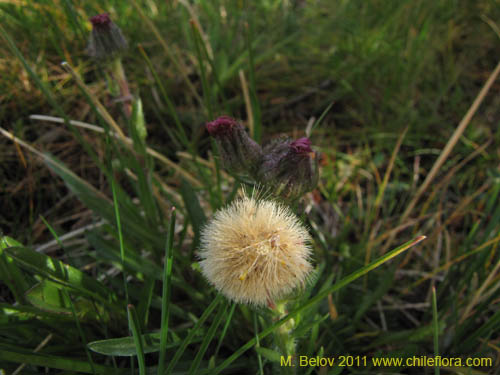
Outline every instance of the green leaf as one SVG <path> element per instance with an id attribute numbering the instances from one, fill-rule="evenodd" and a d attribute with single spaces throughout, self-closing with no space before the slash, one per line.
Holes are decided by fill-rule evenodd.
<path id="1" fill-rule="evenodd" d="M 110 356 L 136 356 L 137 352 L 133 337 L 132 336 L 126 337 L 95 341 L 88 344 L 88 348 L 97 353 Z M 160 348 L 160 340 L 161 332 L 142 334 L 142 340 L 144 344 L 143 351 L 145 354 L 149 353 L 158 352 Z M 166 346 L 167 349 L 179 346 L 180 342 L 167 343 Z M 193 343 L 201 341 L 201 338 L 197 338 L 190 341 Z"/>
<path id="2" fill-rule="evenodd" d="M 9 237 L 3 236 L 0 240 L 0 278 L 7 286 L 14 296 L 17 302 L 22 303 L 24 300 L 24 292 L 29 289 L 29 285 L 22 272 L 15 263 L 12 258 L 7 256 L 4 252 L 5 249 L 14 246 L 22 246 L 20 243 Z"/>
<path id="3" fill-rule="evenodd" d="M 102 301 L 108 302 L 111 295 L 109 290 L 93 278 L 79 270 L 50 257 L 25 247 L 11 247 L 4 250 L 8 255 L 13 258 L 18 265 L 33 272 L 38 275 L 49 278 L 53 281 L 71 287 L 80 292 L 88 296 L 93 297 Z"/>
<path id="4" fill-rule="evenodd" d="M 93 369 L 91 364 L 88 362 L 74 359 L 66 357 L 62 357 L 42 354 L 34 354 L 30 351 L 8 345 L 0 345 L 0 363 L 12 362 L 17 363 L 28 363 L 33 366 L 40 366 L 58 369 L 80 373 L 94 373 L 101 374 L 117 374 L 130 373 L 129 369 L 127 372 L 116 368 L 95 364 Z"/>
<path id="5" fill-rule="evenodd" d="M 26 293 L 26 299 L 33 305 L 41 309 L 56 312 L 71 313 L 70 304 L 68 298 L 61 292 L 61 284 L 57 284 L 45 279 L 37 284 Z"/>

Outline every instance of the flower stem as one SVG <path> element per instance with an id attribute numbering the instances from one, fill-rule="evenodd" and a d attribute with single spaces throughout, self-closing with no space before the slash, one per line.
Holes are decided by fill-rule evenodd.
<path id="1" fill-rule="evenodd" d="M 292 333 L 295 327 L 295 323 L 294 319 L 291 319 L 279 327 L 274 333 L 276 344 L 280 350 L 281 354 L 285 359 L 290 356 L 295 357 L 295 348 L 296 350 L 295 341 L 293 338 Z M 286 306 L 286 301 L 280 301 L 273 307 L 273 311 L 276 315 L 277 321 L 287 315 Z M 281 374 L 295 374 L 294 366 L 280 366 Z"/>
<path id="2" fill-rule="evenodd" d="M 122 63 L 121 58 L 117 57 L 112 60 L 111 69 L 113 78 L 117 83 L 120 90 L 121 98 L 123 101 L 123 105 L 126 116 L 130 118 L 131 112 L 131 101 L 130 103 L 131 96 L 129 88 L 128 83 Z"/>

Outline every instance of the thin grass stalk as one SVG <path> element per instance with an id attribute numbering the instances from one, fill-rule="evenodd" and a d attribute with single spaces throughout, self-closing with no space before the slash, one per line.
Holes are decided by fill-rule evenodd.
<path id="1" fill-rule="evenodd" d="M 118 201 L 115 184 L 116 184 L 114 177 L 113 176 L 111 180 L 111 184 L 113 199 L 113 204 L 115 212 L 116 223 L 118 231 L 119 242 L 122 267 L 123 284 L 126 298 L 127 306 L 129 303 L 129 297 L 128 286 L 126 278 L 125 253 L 124 243 L 121 225 L 120 215 Z"/>
<path id="2" fill-rule="evenodd" d="M 210 119 L 214 118 L 214 112 L 211 94 L 208 83 L 207 74 L 205 67 L 204 60 L 202 56 L 200 45 L 200 40 L 201 38 L 195 22 L 191 19 L 190 23 L 192 34 L 193 41 L 195 46 L 195 50 L 200 70 L 200 76 L 202 85 L 205 108 Z"/>
<path id="3" fill-rule="evenodd" d="M 69 301 L 72 313 L 73 316 L 81 339 L 86 353 L 87 358 L 93 373 L 96 374 L 96 370 L 94 366 L 94 363 L 90 352 L 87 346 L 88 342 L 87 341 L 86 336 L 80 324 L 74 305 L 72 300 L 66 288 L 62 288 L 61 290 L 62 292 Z"/>
<path id="4" fill-rule="evenodd" d="M 432 288 L 432 305 L 433 327 L 433 333 L 434 355 L 437 359 L 439 355 L 439 329 L 438 314 L 437 303 L 436 290 L 434 286 Z M 440 366 L 435 364 L 434 369 L 435 375 L 440 375 Z"/>
<path id="5" fill-rule="evenodd" d="M 221 333 L 219 337 L 219 339 L 215 352 L 214 357 L 216 358 L 217 356 L 224 339 L 230 324 L 236 307 L 236 303 L 232 303 L 230 308 L 229 313 Z"/>
<path id="6" fill-rule="evenodd" d="M 253 111 L 247 82 L 244 73 L 244 72 L 241 68 L 239 71 L 239 76 L 244 99 L 247 116 L 248 126 L 251 138 L 255 139 L 255 125 Z"/>
<path id="7" fill-rule="evenodd" d="M 194 326 L 189 332 L 178 349 L 169 363 L 165 373 L 167 374 L 171 374 L 174 368 L 183 354 L 185 350 L 194 337 L 198 332 L 203 323 L 205 322 L 212 312 L 222 300 L 222 294 L 217 294 L 216 298 L 212 302 L 205 310 Z"/>
<path id="8" fill-rule="evenodd" d="M 332 101 L 325 109 L 320 116 L 306 132 L 306 136 L 309 137 L 311 136 L 313 131 L 321 124 L 323 120 L 330 110 L 331 109 L 335 102 Z"/>
<path id="9" fill-rule="evenodd" d="M 261 112 L 257 94 L 255 74 L 255 68 L 253 52 L 252 48 L 253 36 L 252 23 L 251 25 L 251 18 L 248 23 L 245 24 L 245 37 L 246 47 L 248 51 L 249 74 L 250 90 L 250 96 L 252 104 L 252 110 L 254 121 L 254 140 L 258 143 L 260 143 L 261 137 L 262 125 Z M 247 9 L 248 9 L 248 4 L 245 4 Z"/>
<path id="10" fill-rule="evenodd" d="M 219 310 L 206 334 L 200 347 L 194 358 L 188 371 L 188 375 L 194 375 L 196 374 L 202 359 L 208 347 L 214 336 L 216 331 L 223 319 L 227 310 L 227 302 L 224 301 L 219 307 Z"/>
<path id="11" fill-rule="evenodd" d="M 160 346 L 158 369 L 158 375 L 162 375 L 164 373 L 166 358 L 167 343 L 169 323 L 171 291 L 171 282 L 173 262 L 173 241 L 175 230 L 176 212 L 175 208 L 172 207 L 165 249 L 165 254 L 163 278 L 162 295 L 161 325 Z"/>
<path id="12" fill-rule="evenodd" d="M 254 333 L 256 341 L 255 347 L 258 348 L 260 347 L 260 342 L 258 334 L 258 324 L 257 315 L 255 311 L 252 314 L 253 319 L 253 323 Z M 257 353 L 257 358 L 259 370 L 259 375 L 264 375 L 262 357 L 261 355 L 257 350 L 256 355 Z"/>
<path id="13" fill-rule="evenodd" d="M 131 328 L 136 349 L 139 367 L 139 375 L 146 375 L 146 368 L 144 352 L 144 347 L 143 340 L 140 329 L 140 325 L 136 310 L 133 305 L 129 304 L 127 307 L 127 311 L 129 323 Z"/>

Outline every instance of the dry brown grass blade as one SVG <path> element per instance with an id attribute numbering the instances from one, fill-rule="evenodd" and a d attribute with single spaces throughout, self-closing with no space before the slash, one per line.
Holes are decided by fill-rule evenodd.
<path id="1" fill-rule="evenodd" d="M 33 353 L 37 353 L 46 346 L 48 342 L 52 339 L 53 335 L 54 334 L 50 333 L 45 337 L 45 339 L 41 341 L 39 345 L 33 350 Z M 12 371 L 12 375 L 16 375 L 20 373 L 24 368 L 26 365 L 26 363 L 22 363 L 13 373 Z"/>
<path id="2" fill-rule="evenodd" d="M 414 197 L 407 207 L 402 216 L 401 221 L 405 220 L 408 218 L 416 204 L 427 189 L 438 173 L 439 170 L 446 160 L 462 134 L 470 123 L 471 120 L 493 84 L 500 72 L 500 61 L 480 91 L 469 109 L 463 118 L 450 138 L 422 184 L 417 191 Z"/>
<path id="3" fill-rule="evenodd" d="M 67 62 L 60 63 L 66 71 L 71 74 L 71 75 L 78 85 L 86 94 L 98 110 L 108 124 L 119 136 L 123 140 L 126 138 L 125 135 L 113 118 L 102 104 L 91 91 L 88 87 L 82 80 L 78 74 Z"/>
<path id="4" fill-rule="evenodd" d="M 474 193 L 470 195 L 465 197 L 450 215 L 446 219 L 443 224 L 436 228 L 432 234 L 428 237 L 431 239 L 435 238 L 440 232 L 460 215 L 470 203 L 474 201 L 474 199 L 485 191 L 490 188 L 491 184 L 490 182 L 486 182 L 478 189 Z"/>
<path id="5" fill-rule="evenodd" d="M 475 150 L 463 160 L 452 168 L 450 170 L 444 178 L 440 182 L 436 184 L 432 192 L 426 200 L 421 209 L 419 215 L 420 216 L 425 214 L 432 201 L 438 192 L 443 191 L 450 182 L 452 177 L 462 168 L 469 162 L 479 155 L 479 154 L 483 153 L 486 148 L 492 143 L 491 139 Z"/>
<path id="6" fill-rule="evenodd" d="M 248 125 L 251 137 L 254 138 L 254 118 L 250 98 L 248 86 L 245 76 L 244 71 L 240 69 L 239 72 L 239 76 L 242 88 L 245 104 L 248 120 Z"/>
<path id="7" fill-rule="evenodd" d="M 42 153 L 30 145 L 6 130 L 1 127 L 0 128 L 0 133 L 11 140 L 15 143 L 25 148 L 34 154 L 45 160 L 46 156 Z"/>
<path id="8" fill-rule="evenodd" d="M 188 172 L 179 166 L 179 165 L 153 149 L 146 147 L 146 152 L 169 167 L 173 169 L 180 174 L 187 180 L 195 186 L 201 188 L 202 184 Z M 70 120 L 71 125 L 94 131 L 100 133 L 104 133 L 104 129 L 95 125 L 94 125 L 79 121 Z M 57 117 L 41 115 L 31 115 L 30 119 L 60 123 L 64 123 L 64 119 Z M 130 146 L 134 142 L 129 138 L 125 136 L 121 137 L 116 133 L 110 133 L 113 137 L 119 138 L 126 144 Z"/>
<path id="9" fill-rule="evenodd" d="M 500 241 L 500 234 L 494 238 L 486 242 L 467 253 L 460 256 L 454 259 L 435 269 L 403 290 L 401 294 L 406 294 L 414 288 L 427 280 L 432 278 L 440 272 L 449 269 L 453 265 L 460 262 L 477 253 L 487 247 L 496 243 Z"/>
<path id="10" fill-rule="evenodd" d="M 495 266 L 493 270 L 491 271 L 486 279 L 483 283 L 474 294 L 474 296 L 466 307 L 459 322 L 461 324 L 468 318 L 469 314 L 472 310 L 480 301 L 481 297 L 485 291 L 490 285 L 494 284 L 497 289 L 500 285 L 500 284 L 494 282 L 495 277 L 497 273 L 500 269 L 500 260 Z"/>

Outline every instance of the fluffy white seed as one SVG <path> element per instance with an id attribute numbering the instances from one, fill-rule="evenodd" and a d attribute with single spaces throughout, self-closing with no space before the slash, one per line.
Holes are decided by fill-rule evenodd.
<path id="1" fill-rule="evenodd" d="M 286 295 L 298 286 L 303 285 L 312 268 L 309 262 L 310 252 L 310 235 L 291 210 L 287 207 L 270 200 L 258 200 L 253 197 L 245 197 L 218 211 L 202 231 L 200 255 L 202 273 L 226 297 L 237 302 L 259 305 L 269 304 Z"/>

